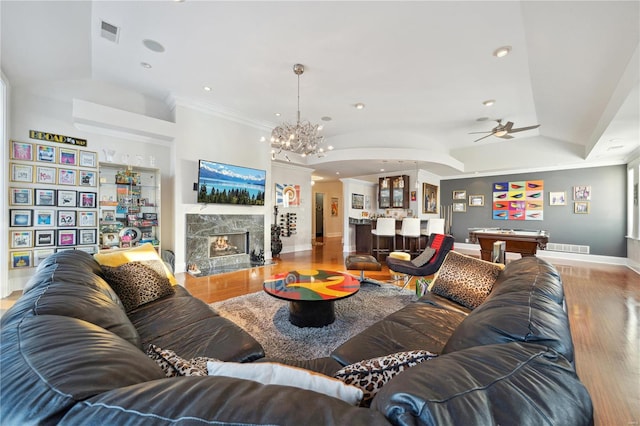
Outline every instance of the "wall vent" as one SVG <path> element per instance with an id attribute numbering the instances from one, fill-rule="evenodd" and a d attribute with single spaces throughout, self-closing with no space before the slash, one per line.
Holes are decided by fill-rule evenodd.
<path id="1" fill-rule="evenodd" d="M 104 21 L 101 21 L 101 37 L 118 44 L 119 34 L 119 28 L 115 26 Z"/>
<path id="2" fill-rule="evenodd" d="M 590 254 L 590 246 L 582 245 L 567 244 L 555 243 L 548 243 L 545 250 L 552 251 L 567 252 L 571 253 L 586 254 Z"/>

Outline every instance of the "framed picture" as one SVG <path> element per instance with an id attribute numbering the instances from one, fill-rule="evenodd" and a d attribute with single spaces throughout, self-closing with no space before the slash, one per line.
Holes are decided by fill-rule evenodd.
<path id="1" fill-rule="evenodd" d="M 466 200 L 466 190 L 454 190 L 453 193 L 453 197 L 452 195 L 453 200 Z"/>
<path id="2" fill-rule="evenodd" d="M 566 193 L 563 191 L 559 192 L 549 192 L 549 205 L 552 206 L 562 206 L 566 205 Z"/>
<path id="3" fill-rule="evenodd" d="M 52 189 L 35 189 L 35 206 L 56 206 L 56 191 Z"/>
<path id="4" fill-rule="evenodd" d="M 34 157 L 34 147 L 32 143 L 28 143 L 15 141 L 11 141 L 11 154 L 10 158 L 16 160 L 29 161 L 33 161 Z"/>
<path id="5" fill-rule="evenodd" d="M 55 226 L 54 214 L 54 210 L 44 209 L 35 209 L 34 212 L 34 227 L 50 227 Z"/>
<path id="6" fill-rule="evenodd" d="M 352 198 L 351 207 L 353 209 L 364 209 L 364 195 L 362 194 L 352 194 Z"/>
<path id="7" fill-rule="evenodd" d="M 55 249 L 35 249 L 37 250 L 33 250 L 33 265 L 34 267 L 38 266 L 41 262 L 49 256 L 55 253 Z"/>
<path id="8" fill-rule="evenodd" d="M 574 189 L 574 192 L 573 197 L 574 201 L 587 201 L 591 200 L 591 186 L 574 186 L 573 191 Z"/>
<path id="9" fill-rule="evenodd" d="M 78 205 L 79 207 L 90 208 L 94 208 L 96 207 L 96 203 L 97 193 L 93 192 L 82 192 L 82 191 L 78 193 Z"/>
<path id="10" fill-rule="evenodd" d="M 33 231 L 11 231 L 10 236 L 10 248 L 29 248 L 33 246 Z"/>
<path id="11" fill-rule="evenodd" d="M 469 206 L 471 207 L 484 206 L 484 195 L 470 195 L 469 198 Z"/>
<path id="12" fill-rule="evenodd" d="M 587 201 L 581 201 L 577 202 L 574 202 L 574 213 L 579 214 L 589 214 L 590 212 L 590 203 Z"/>
<path id="13" fill-rule="evenodd" d="M 58 168 L 58 185 L 71 185 L 76 186 L 76 177 L 77 171 L 73 169 Z"/>
<path id="14" fill-rule="evenodd" d="M 32 227 L 32 210 L 26 210 L 10 209 L 10 227 Z"/>
<path id="15" fill-rule="evenodd" d="M 118 233 L 103 233 L 102 236 L 102 245 L 105 246 L 111 247 L 115 246 L 119 246 L 120 240 L 119 242 L 119 237 Z"/>
<path id="16" fill-rule="evenodd" d="M 62 207 L 77 207 L 77 192 L 73 190 L 57 190 L 57 206 Z"/>
<path id="17" fill-rule="evenodd" d="M 45 162 L 56 163 L 56 149 L 54 146 L 38 144 L 36 150 L 36 161 Z"/>
<path id="18" fill-rule="evenodd" d="M 115 222 L 116 220 L 116 213 L 115 209 L 106 209 L 102 210 L 102 221 L 105 222 Z"/>
<path id="19" fill-rule="evenodd" d="M 466 203 L 454 202 L 452 206 L 453 213 L 454 212 L 466 212 Z"/>
<path id="20" fill-rule="evenodd" d="M 76 246 L 76 230 L 59 230 L 58 232 L 57 245 L 62 246 Z"/>
<path id="21" fill-rule="evenodd" d="M 74 166 L 78 165 L 77 160 L 78 151 L 74 149 L 62 148 L 62 146 L 59 150 L 59 164 L 70 166 Z"/>
<path id="22" fill-rule="evenodd" d="M 57 213 L 57 221 L 58 227 L 76 227 L 76 212 L 72 211 L 58 210 Z"/>
<path id="23" fill-rule="evenodd" d="M 32 189 L 28 188 L 10 188 L 10 205 L 33 205 L 33 193 Z"/>
<path id="24" fill-rule="evenodd" d="M 423 213 L 438 213 L 438 186 L 432 185 L 427 183 L 423 183 L 423 195 L 424 199 L 423 206 Z"/>
<path id="25" fill-rule="evenodd" d="M 56 180 L 57 170 L 55 167 L 37 166 L 36 169 L 36 183 L 52 184 L 56 184 Z"/>
<path id="26" fill-rule="evenodd" d="M 90 167 L 94 168 L 97 167 L 97 156 L 95 152 L 87 151 L 81 151 L 83 150 L 79 151 L 79 163 L 78 161 L 79 166 L 84 167 Z"/>
<path id="27" fill-rule="evenodd" d="M 78 244 L 81 245 L 87 245 L 96 244 L 96 230 L 94 229 L 82 229 L 78 230 Z"/>
<path id="28" fill-rule="evenodd" d="M 337 197 L 332 197 L 330 202 L 331 216 L 334 217 L 338 216 L 339 212 L 339 198 Z M 144 218 L 144 213 L 143 216 Z"/>
<path id="29" fill-rule="evenodd" d="M 55 230 L 35 230 L 34 242 L 36 247 L 49 246 L 54 246 L 56 241 L 55 238 Z"/>
<path id="30" fill-rule="evenodd" d="M 94 171 L 84 170 L 80 170 L 79 173 L 80 176 L 79 183 L 80 186 L 96 186 L 96 172 Z"/>
<path id="31" fill-rule="evenodd" d="M 31 251 L 16 251 L 10 252 L 11 264 L 12 269 L 26 268 L 31 267 Z"/>
<path id="32" fill-rule="evenodd" d="M 11 163 L 10 168 L 11 166 L 11 181 L 16 182 L 22 182 L 33 183 L 33 166 L 15 163 Z"/>
<path id="33" fill-rule="evenodd" d="M 93 226 L 94 228 L 96 225 L 96 212 L 94 211 L 82 211 L 78 212 L 78 214 L 79 218 L 78 219 L 78 226 L 87 227 Z"/>

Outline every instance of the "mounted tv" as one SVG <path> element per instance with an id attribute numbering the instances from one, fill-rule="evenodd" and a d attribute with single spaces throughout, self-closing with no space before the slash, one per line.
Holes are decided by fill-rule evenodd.
<path id="1" fill-rule="evenodd" d="M 199 160 L 198 185 L 197 203 L 215 204 L 264 205 L 265 191 L 266 171 L 203 160 Z"/>

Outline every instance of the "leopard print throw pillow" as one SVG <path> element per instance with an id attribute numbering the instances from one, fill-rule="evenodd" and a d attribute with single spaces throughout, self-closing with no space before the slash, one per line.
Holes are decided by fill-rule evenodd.
<path id="1" fill-rule="evenodd" d="M 389 380 L 403 371 L 424 361 L 437 357 L 438 355 L 425 350 L 412 350 L 414 351 L 401 352 L 381 357 L 361 361 L 344 367 L 333 375 L 334 377 L 341 380 L 346 384 L 355 386 L 361 389 L 364 395 L 360 406 L 369 407 L 373 398 L 379 391 Z"/>
<path id="2" fill-rule="evenodd" d="M 450 250 L 435 277 L 430 290 L 431 292 L 456 302 L 471 309 L 475 309 L 484 301 L 491 291 L 498 276 L 504 265 L 489 262 L 455 252 Z"/>
<path id="3" fill-rule="evenodd" d="M 140 306 L 168 295 L 174 294 L 175 290 L 164 272 L 164 267 L 161 261 L 152 260 L 150 261 L 135 261 L 126 263 L 117 267 L 101 266 L 105 279 L 120 298 L 127 312 L 131 311 Z"/>
<path id="4" fill-rule="evenodd" d="M 190 360 L 185 359 L 177 355 L 174 351 L 160 348 L 154 344 L 150 344 L 146 352 L 149 357 L 155 361 L 164 372 L 166 377 L 189 376 L 208 376 L 207 361 L 219 361 L 218 359 L 206 357 L 197 357 Z"/>

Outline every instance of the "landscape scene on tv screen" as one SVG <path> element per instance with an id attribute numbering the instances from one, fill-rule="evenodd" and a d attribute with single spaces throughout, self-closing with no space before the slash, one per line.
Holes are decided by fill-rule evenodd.
<path id="1" fill-rule="evenodd" d="M 200 159 L 199 163 L 197 203 L 212 203 L 250 205 L 264 205 L 266 171 L 220 163 Z"/>

